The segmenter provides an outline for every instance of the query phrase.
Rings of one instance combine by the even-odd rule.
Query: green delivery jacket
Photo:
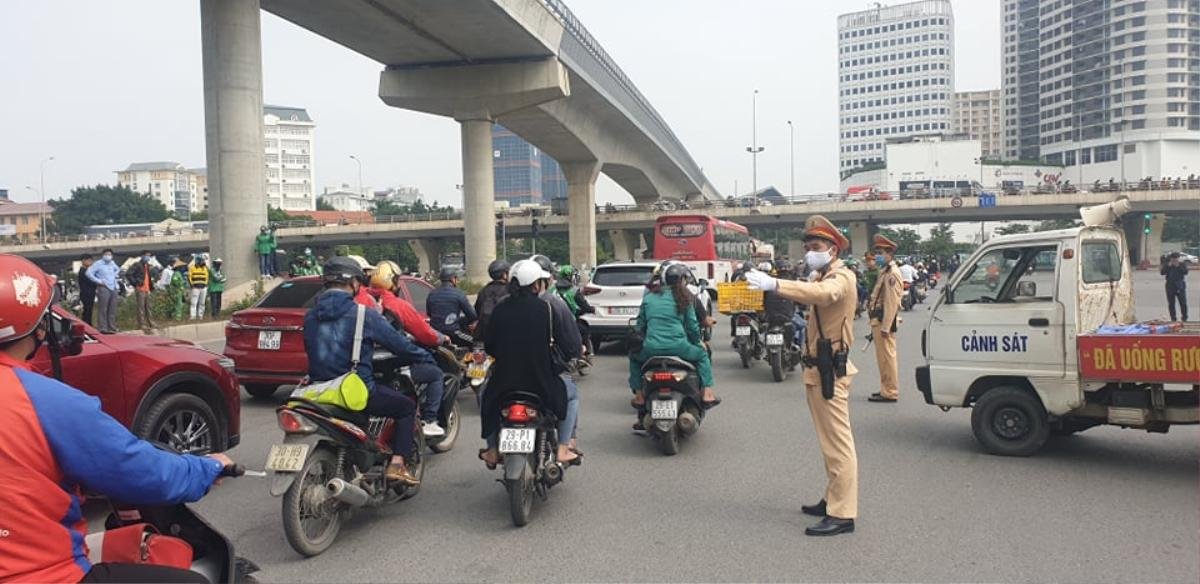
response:
[[[227,276],[223,270],[217,271],[209,268],[209,274],[208,293],[222,293],[224,292],[227,280]]]
[[[261,233],[256,236],[254,245],[256,253],[259,255],[268,255],[273,253],[277,247],[276,239],[274,233],[269,232],[267,233]]]
[[[689,346],[699,346],[701,342],[701,334],[694,308],[689,306],[682,316],[678,313],[674,298],[669,291],[646,292],[642,302],[637,320],[637,329],[646,333],[643,345],[643,354],[678,354]]]

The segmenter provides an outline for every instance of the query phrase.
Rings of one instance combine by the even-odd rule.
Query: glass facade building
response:
[[[567,197],[566,181],[556,161],[536,147],[497,123],[493,127],[494,185],[496,201],[507,201],[512,208],[525,204],[548,204],[552,198]]]

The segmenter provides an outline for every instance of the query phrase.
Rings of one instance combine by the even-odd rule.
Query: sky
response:
[[[874,3],[854,1],[776,0],[566,0],[574,12],[666,120],[721,194],[751,191],[752,95],[758,89],[759,186],[774,185],[787,194],[791,187],[788,119],[794,121],[796,194],[837,190],[837,15],[871,7]],[[116,182],[115,171],[137,161],[170,160],[192,167],[205,165],[199,2],[192,0],[3,0],[0,9],[0,182],[15,200],[37,201],[41,168],[45,167],[45,189],[49,198],[65,197],[74,186]],[[380,64],[269,14],[262,13],[264,103],[305,107],[317,123],[314,166],[318,188],[358,183],[354,154],[362,160],[363,183],[376,188],[411,184],[439,203],[460,206],[461,162],[458,124],[449,119],[392,108],[377,99]],[[1000,0],[954,0],[956,91],[999,88],[1000,82]],[[596,189],[599,202],[632,203],[632,198],[603,175]]]

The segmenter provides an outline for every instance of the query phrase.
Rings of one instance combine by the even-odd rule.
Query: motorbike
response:
[[[800,361],[800,352],[798,346],[793,342],[794,338],[793,332],[787,323],[775,323],[768,326],[765,332],[764,339],[766,350],[766,359],[771,367],[772,377],[775,382],[783,382],[788,372],[793,370]]]
[[[928,277],[928,288],[932,289],[936,288],[940,278],[940,273],[931,273]]]
[[[386,469],[392,455],[390,444],[395,431],[395,420],[351,411],[294,396],[287,403],[276,409],[277,421],[284,434],[284,442],[271,446],[265,469],[272,472],[271,496],[282,496],[282,519],[288,543],[300,554],[311,557],[322,553],[332,545],[342,525],[360,508],[382,506],[411,498],[419,493],[420,486],[408,486],[386,479]],[[424,387],[413,383],[407,368],[396,366],[393,355],[380,351],[373,356],[377,391],[395,390],[420,403]],[[459,385],[456,378],[448,375],[441,416],[447,435],[438,438],[439,452],[451,448],[458,432],[457,395]],[[414,453],[406,462],[412,475],[421,480],[425,467],[424,448],[435,446],[425,440],[418,420],[414,425]]]
[[[477,397],[481,395],[491,378],[494,359],[486,353],[481,345],[477,345],[469,352],[464,352],[461,362],[465,365],[465,374],[466,382]]]
[[[642,417],[642,423],[648,434],[657,441],[663,454],[670,456],[679,453],[681,437],[695,435],[705,414],[698,374],[692,364],[677,357],[665,356],[649,358],[643,366],[643,390],[646,400],[645,409],[639,413]]]
[[[905,282],[903,285],[904,289],[904,293],[901,298],[901,309],[904,311],[911,311],[915,303],[914,294],[911,283]]]
[[[502,481],[509,496],[510,513],[513,524],[519,528],[529,523],[535,495],[544,501],[548,496],[548,491],[563,480],[565,468],[556,458],[560,438],[557,434],[557,421],[553,413],[542,407],[541,398],[535,393],[513,392],[504,399],[501,406],[501,426],[498,445],[499,451],[503,458],[504,477]]]
[[[749,368],[752,359],[758,359],[762,358],[761,331],[761,325],[757,313],[751,312],[740,312],[732,315],[735,323],[734,336],[734,342],[742,364],[743,368]]]

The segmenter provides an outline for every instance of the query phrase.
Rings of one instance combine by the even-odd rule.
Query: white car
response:
[[[655,262],[612,262],[597,267],[593,270],[589,283],[581,289],[588,302],[595,310],[595,314],[585,314],[582,318],[588,323],[593,343],[598,346],[601,341],[626,338],[630,331],[630,320],[637,318],[646,288],[656,267],[661,263]],[[708,290],[700,286],[693,273],[689,280],[689,288],[693,294],[698,296],[703,306],[712,314],[712,302]]]

